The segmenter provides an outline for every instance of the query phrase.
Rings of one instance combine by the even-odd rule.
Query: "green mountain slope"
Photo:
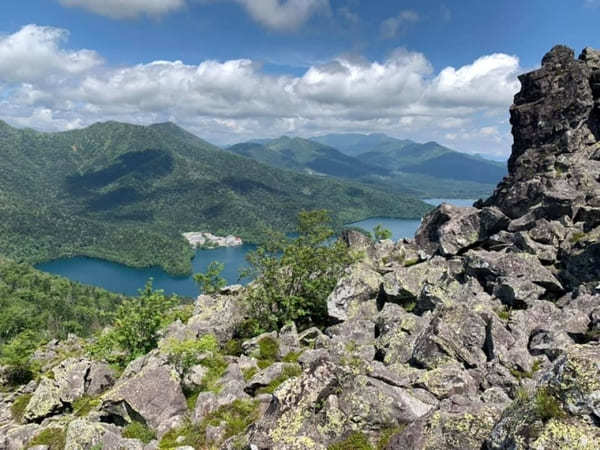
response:
[[[68,333],[75,333],[81,336],[87,336],[111,322],[111,314],[124,297],[101,289],[72,282],[63,278],[43,273],[26,264],[19,264],[4,258],[0,257],[0,346],[21,332],[31,332],[40,338],[66,338]]]
[[[176,275],[190,272],[192,251],[180,233],[191,231],[208,231],[218,234],[236,234],[249,241],[259,241],[268,227],[286,231],[292,229],[299,210],[323,208],[330,210],[337,225],[371,216],[420,217],[429,208],[419,201],[392,195],[358,184],[282,171],[224,151],[171,124],[161,124],[145,127],[113,122],[92,125],[84,129],[58,133],[42,133],[31,130],[18,130],[0,122],[0,230],[0,253],[19,261],[36,262],[51,258],[73,255],[95,256],[136,266],[159,265]]]
[[[320,174],[345,178],[357,178],[369,175],[388,175],[389,171],[381,167],[372,166],[346,155],[334,148],[309,140],[296,137],[292,138],[285,136],[261,143],[252,142],[237,144],[230,147],[226,150],[234,153],[254,159],[274,167],[289,169],[314,174]]]
[[[368,134],[351,134],[332,134],[314,137],[310,140],[333,147],[347,155],[352,156],[357,156],[368,151],[375,149],[382,149],[388,146],[393,146],[400,149],[402,145],[407,145],[413,143],[411,140],[399,140],[380,133]]]
[[[367,164],[386,168],[392,172],[391,179],[383,180],[386,184],[410,186],[416,191],[437,192],[442,196],[448,196],[450,192],[463,191],[475,196],[489,194],[495,186],[506,174],[506,164],[490,160],[477,156],[454,151],[435,142],[417,143],[407,140],[401,140],[380,134],[365,135],[355,134],[334,134],[313,138],[312,140],[333,145],[345,154],[353,156]]]

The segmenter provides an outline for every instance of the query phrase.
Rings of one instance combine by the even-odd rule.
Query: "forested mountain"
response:
[[[370,175],[389,175],[389,171],[382,167],[373,166],[346,155],[335,148],[302,138],[284,136],[277,139],[266,141],[262,143],[254,142],[240,143],[227,148],[231,152],[257,160],[271,166],[316,174],[321,174],[345,178],[357,178]]]
[[[362,135],[358,134],[346,134],[336,135],[319,136],[311,139],[317,142],[332,145],[345,154],[354,156],[365,163],[387,168],[392,171],[416,174],[451,180],[465,181],[493,185],[500,181],[506,174],[506,165],[502,163],[485,159],[479,156],[454,151],[435,142],[419,143],[408,140],[397,139],[381,134]]]
[[[434,142],[421,144],[408,140],[400,140],[381,134],[336,134],[309,139],[283,137],[271,140],[256,140],[231,146],[228,150],[278,168],[284,168],[306,173],[312,173],[350,179],[395,192],[419,197],[468,198],[483,197],[491,193],[496,183],[500,181],[506,173],[505,164],[454,151]]]
[[[28,129],[20,131],[0,121],[0,223],[0,254],[22,261],[32,262],[74,254],[100,257],[136,266],[159,265],[173,273],[189,273],[192,251],[180,233],[191,231],[210,231],[216,234],[236,234],[247,240],[260,240],[267,228],[291,230],[298,212],[303,209],[329,209],[337,225],[372,216],[421,217],[429,208],[418,200],[391,195],[359,184],[279,170],[224,151],[169,123],[145,127],[114,122],[99,123],[83,129],[57,133],[43,133]]]
[[[87,336],[111,322],[112,318],[111,314],[121,302],[124,297],[101,289],[76,283],[63,278],[43,273],[26,264],[19,264],[0,257],[0,346],[22,332],[29,332],[39,338],[66,338],[68,333],[75,333],[81,336]]]

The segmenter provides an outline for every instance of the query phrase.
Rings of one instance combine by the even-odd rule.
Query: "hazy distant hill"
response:
[[[224,151],[170,123],[145,127],[115,122],[99,123],[83,129],[58,133],[43,133],[32,130],[19,130],[0,121],[0,254],[31,262],[73,254],[95,256],[138,266],[160,265],[174,273],[184,273],[190,270],[191,250],[180,234],[189,231],[210,231],[216,234],[236,234],[247,240],[258,240],[268,226],[285,231],[292,229],[299,210],[323,208],[331,210],[337,225],[371,216],[420,217],[429,208],[420,201],[386,193],[355,183],[279,170]]]
[[[347,155],[332,147],[309,140],[296,137],[292,138],[285,136],[281,138],[259,142],[242,143],[231,146],[227,150],[256,160],[275,167],[288,169],[310,173],[321,174],[346,178],[357,178],[369,175],[389,175],[390,171],[384,168],[370,165]]]
[[[343,153],[353,156],[367,164],[384,167],[400,177],[399,173],[420,175],[442,180],[450,180],[488,185],[482,189],[491,191],[494,187],[507,173],[506,164],[482,158],[482,157],[454,151],[435,142],[419,143],[408,140],[397,139],[381,134],[362,135],[358,134],[334,134],[312,138],[316,142],[334,146]]]

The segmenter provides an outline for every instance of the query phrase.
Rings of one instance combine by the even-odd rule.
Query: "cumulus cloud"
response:
[[[297,28],[316,12],[329,10],[329,0],[234,0],[238,3],[244,6],[251,16],[258,22],[270,28],[281,31]]]
[[[194,3],[204,4],[213,3],[217,1],[232,1],[241,5],[253,19],[264,26],[274,30],[283,31],[295,30],[315,13],[330,11],[329,0],[189,0]],[[182,8],[187,4],[186,0],[57,0],[65,7],[80,7],[97,14],[116,19],[131,19],[141,15],[158,16],[173,12]]]
[[[396,16],[388,18],[381,23],[380,31],[383,38],[390,39],[395,37],[399,34],[406,31],[408,25],[413,24],[419,21],[420,17],[418,13],[412,10],[403,10]]]
[[[185,5],[185,0],[58,0],[63,6],[83,8],[94,13],[116,19],[133,18],[144,14],[152,16],[158,16],[175,11]]]
[[[205,138],[221,143],[281,134],[313,135],[325,132],[385,132],[406,137],[460,141],[461,137],[497,145],[507,126],[497,124],[504,120],[518,84],[519,60],[514,56],[495,54],[481,57],[472,63],[459,68],[449,67],[436,74],[427,58],[420,53],[399,49],[382,61],[371,61],[355,56],[341,56],[325,64],[311,66],[302,76],[266,74],[259,63],[248,59],[221,61],[208,60],[194,66],[180,61],[161,61],[115,68],[102,62],[100,56],[89,50],[69,50],[64,48],[67,31],[30,25],[0,41],[0,117],[12,123],[47,129],[63,129],[108,119],[144,123],[172,120]],[[465,130],[482,122],[481,116],[486,122],[477,133]],[[23,49],[37,52],[37,57],[29,57]]]
[[[31,25],[27,25],[14,34],[6,36],[0,36],[0,81],[9,82],[13,81],[29,82],[66,73],[75,74],[82,73],[101,63],[101,59],[96,52],[88,50],[71,51],[59,48],[68,37],[68,31],[61,29]]]

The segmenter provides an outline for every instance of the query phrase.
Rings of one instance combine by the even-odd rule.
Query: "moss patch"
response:
[[[98,398],[87,396],[85,396],[75,400],[72,405],[74,414],[79,417],[83,417],[88,415],[92,410],[101,404],[101,400]]]
[[[146,425],[139,422],[132,422],[124,428],[122,432],[122,436],[126,438],[137,439],[141,441],[146,444],[157,438],[156,437],[156,434]]]
[[[66,432],[64,428],[52,427],[44,430],[38,434],[29,442],[28,447],[31,447],[39,445],[45,445],[49,447],[49,450],[64,450],[66,443]]]
[[[26,409],[33,394],[26,394],[17,398],[13,403],[10,408],[13,419],[19,423],[21,423]]]
[[[328,446],[328,450],[374,450],[368,439],[365,434],[359,432],[355,432],[350,435],[344,440],[334,444]]]
[[[200,424],[195,425],[190,422],[179,428],[170,431],[164,435],[159,444],[159,448],[166,449],[187,445],[196,448],[206,448],[207,444],[206,437],[206,431],[208,426],[224,426],[225,430],[223,440],[226,440],[233,436],[243,433],[250,424],[257,420],[258,416],[257,406],[259,402],[253,401],[237,400],[230,404],[222,406],[212,413],[207,416]]]

